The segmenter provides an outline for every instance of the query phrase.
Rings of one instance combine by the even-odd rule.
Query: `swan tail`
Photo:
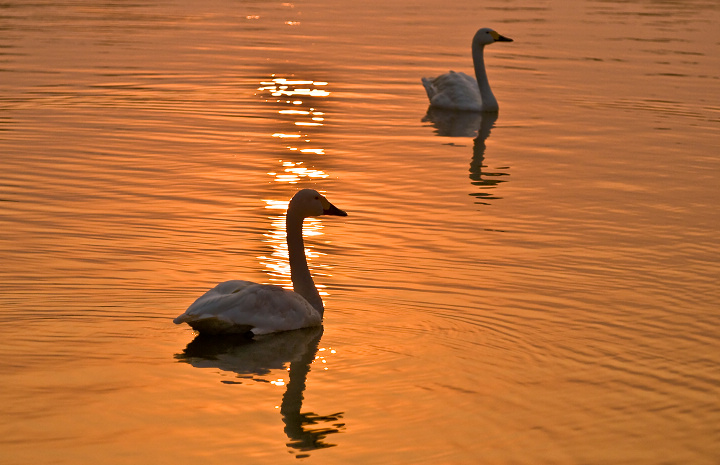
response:
[[[421,79],[422,83],[425,89],[429,100],[433,100],[432,99],[436,93],[436,90],[433,84],[434,79],[432,78],[428,78],[424,77],[422,78]]]

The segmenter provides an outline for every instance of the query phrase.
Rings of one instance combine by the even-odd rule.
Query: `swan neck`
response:
[[[482,101],[482,111],[490,111],[488,112],[498,111],[498,103],[490,87],[484,63],[484,45],[474,45],[473,43],[472,53],[476,77]]]
[[[324,309],[322,300],[318,292],[309,269],[306,257],[302,232],[303,220],[302,216],[292,214],[289,210],[286,219],[287,241],[292,282],[294,291],[299,294],[309,302],[322,316]]]

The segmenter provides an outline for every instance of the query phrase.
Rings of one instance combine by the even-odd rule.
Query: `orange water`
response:
[[[720,312],[720,218],[718,214],[720,10],[715,1],[652,1],[448,2],[331,2],[285,3],[169,0],[161,2],[9,1],[0,6],[0,314],[4,337],[0,346],[0,463],[298,463],[401,463],[714,464],[720,456]],[[327,303],[324,327],[245,344],[201,340],[170,321],[211,285],[230,278],[288,285],[283,216],[287,200],[302,186],[319,189],[349,217],[306,221],[311,267]],[[491,26],[516,40],[486,49],[489,79],[502,109],[497,118],[426,113],[428,103],[419,79],[452,69],[472,73],[469,40],[480,26]]]

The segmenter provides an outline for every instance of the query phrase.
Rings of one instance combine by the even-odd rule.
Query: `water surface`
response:
[[[0,9],[0,316],[3,328],[0,432],[3,463],[298,463],[542,463],[713,464],[720,454],[719,214],[718,7],[714,1],[639,1],[455,2],[441,10],[433,2],[165,2],[6,1]],[[311,266],[327,306],[324,326],[252,342],[202,339],[170,321],[208,288],[228,278],[289,285],[283,217],[289,197],[303,186],[319,189],[350,216],[306,221]],[[420,78],[451,70],[472,73],[469,40],[484,25],[516,40],[486,49],[487,72],[501,108],[498,115],[461,115],[429,111]]]

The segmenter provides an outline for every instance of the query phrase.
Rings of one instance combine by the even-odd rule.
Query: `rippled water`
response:
[[[720,217],[718,213],[720,9],[715,1],[642,1],[453,2],[438,9],[437,2],[281,2],[217,1],[106,2],[42,1],[0,3],[0,210],[1,436],[2,463],[298,463],[543,463],[714,464],[720,456],[720,290]],[[299,187],[317,187],[349,217],[306,221],[311,266],[326,300],[325,326],[248,342],[200,338],[170,321],[209,287],[231,277],[288,285],[283,213],[288,199]],[[516,42],[495,44],[486,51],[488,74],[502,111],[496,116],[429,112],[420,78],[451,70],[472,72],[469,39],[480,26],[492,26]]]

